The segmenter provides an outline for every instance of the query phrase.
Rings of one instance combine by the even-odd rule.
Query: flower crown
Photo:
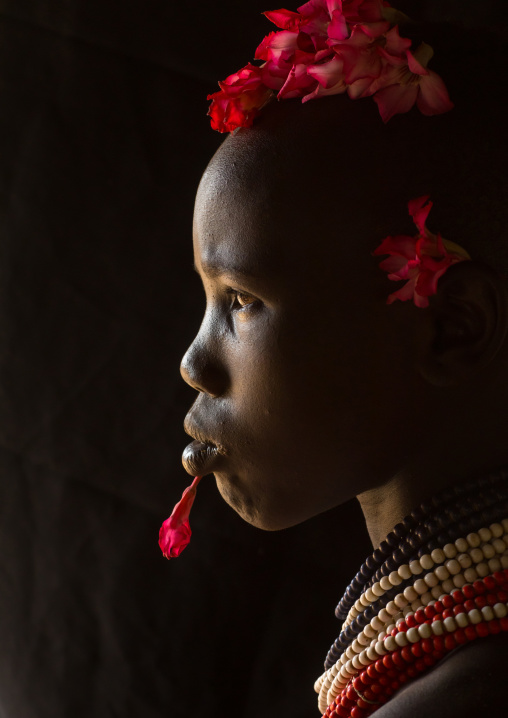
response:
[[[254,59],[264,61],[261,65],[248,64],[219,83],[220,91],[207,96],[212,101],[209,110],[212,128],[221,132],[229,132],[239,127],[250,127],[261,109],[277,94],[277,99],[302,98],[302,102],[325,96],[346,93],[353,99],[372,96],[385,123],[394,115],[409,111],[415,103],[424,115],[442,114],[453,107],[443,80],[426,66],[434,53],[430,45],[423,43],[413,50],[411,40],[400,36],[398,23],[409,18],[382,0],[309,0],[295,12],[284,9],[264,12],[265,16],[281,29],[266,36],[256,50]]]

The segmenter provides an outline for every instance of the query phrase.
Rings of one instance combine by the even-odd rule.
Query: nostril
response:
[[[180,368],[181,375],[185,382],[196,390],[200,392],[206,393],[214,397],[220,396],[226,390],[228,381],[227,374],[218,357],[212,355],[210,351],[206,351],[203,346],[195,341],[188,350],[184,356],[181,363]]]

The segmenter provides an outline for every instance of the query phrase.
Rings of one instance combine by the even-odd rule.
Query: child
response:
[[[376,711],[377,717],[503,715],[507,647],[508,488],[506,428],[508,419],[508,294],[507,289],[505,145],[501,130],[504,93],[497,85],[501,68],[496,38],[446,26],[409,29],[399,15],[367,17],[377,3],[313,0],[296,13],[274,17],[308,55],[312,39],[316,73],[287,53],[273,71],[293,67],[275,88],[258,82],[252,95],[241,94],[241,129],[228,136],[206,170],[197,193],[194,222],[194,260],[206,291],[207,307],[201,328],[182,362],[182,377],[200,393],[186,419],[186,430],[195,440],[183,455],[190,474],[214,473],[221,495],[248,522],[267,531],[289,527],[357,495],[375,551],[337,606],[343,629],[327,657],[325,672],[316,684],[322,714],[358,718]],[[355,26],[375,34],[374,23],[388,22],[369,50],[383,45],[378,78],[395,68],[388,85],[381,84],[360,96],[340,90],[328,94],[319,74],[325,62],[343,62],[352,46],[318,58],[320,31],[336,42],[340,21],[346,44]],[[419,85],[429,75],[419,74],[402,45],[387,61],[387,33],[394,29],[420,49],[420,36],[435,49],[435,64],[450,94],[430,113],[428,93],[416,109],[393,120],[386,89]],[[268,93],[300,73],[299,97],[314,93],[304,105],[291,93],[278,103]],[[226,117],[233,100],[227,85],[213,100],[224,103],[215,124],[231,130]],[[353,81],[354,62],[341,80],[347,91]],[[349,551],[355,536],[346,536],[336,555]],[[394,110],[405,113],[409,103],[398,97]],[[269,54],[262,57],[268,64],[276,57],[273,36]]]

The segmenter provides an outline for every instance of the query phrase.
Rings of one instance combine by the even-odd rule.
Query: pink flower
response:
[[[196,495],[196,490],[201,477],[196,476],[191,485],[184,490],[181,500],[176,504],[171,515],[162,525],[159,532],[159,545],[164,556],[169,559],[174,557],[178,557],[190,542],[191,535],[191,531],[189,523],[189,514]]]
[[[458,245],[443,239],[440,234],[434,235],[426,227],[426,220],[432,206],[428,196],[423,196],[408,202],[408,209],[420,233],[414,237],[404,236],[387,236],[372,255],[391,255],[380,263],[380,268],[388,272],[388,279],[394,281],[407,280],[405,286],[388,296],[387,305],[398,299],[402,301],[412,299],[417,307],[426,308],[429,304],[428,296],[436,293],[438,280],[450,266],[458,262],[470,259],[469,254]]]
[[[251,126],[260,109],[266,104],[273,95],[273,91],[263,83],[262,68],[249,64],[223,81],[219,83],[220,91],[208,96],[212,101],[208,113],[210,115],[212,128],[221,132],[229,132],[238,127],[247,127]]]
[[[374,99],[378,106],[383,121],[387,122],[393,115],[409,111],[416,104],[423,115],[432,115],[439,114],[449,111],[454,106],[450,99],[445,85],[440,76],[426,67],[433,53],[432,48],[423,42],[414,53],[406,50],[407,62],[400,66],[393,65],[387,67],[386,72],[379,78],[377,86],[373,88],[375,92]]]

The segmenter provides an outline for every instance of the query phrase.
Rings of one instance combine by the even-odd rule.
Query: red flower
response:
[[[174,557],[178,557],[190,542],[191,535],[191,531],[189,523],[189,514],[196,495],[196,490],[201,477],[196,476],[191,485],[184,490],[181,500],[176,504],[170,517],[164,521],[159,532],[159,545],[164,556],[169,559]]]
[[[380,263],[380,268],[388,272],[388,279],[394,281],[407,280],[405,286],[388,296],[387,305],[398,299],[402,301],[413,299],[416,306],[423,308],[429,305],[428,297],[436,293],[438,280],[450,266],[458,262],[470,259],[469,254],[461,247],[444,239],[439,235],[432,234],[426,227],[426,220],[432,206],[428,196],[423,196],[408,202],[409,211],[420,233],[414,237],[404,236],[387,236],[372,255],[391,255]]]
[[[273,94],[272,90],[263,83],[262,68],[249,64],[223,81],[219,83],[220,91],[208,96],[212,101],[208,113],[210,115],[212,128],[221,132],[229,132],[238,127],[247,127],[251,126],[260,109],[267,103]]]

